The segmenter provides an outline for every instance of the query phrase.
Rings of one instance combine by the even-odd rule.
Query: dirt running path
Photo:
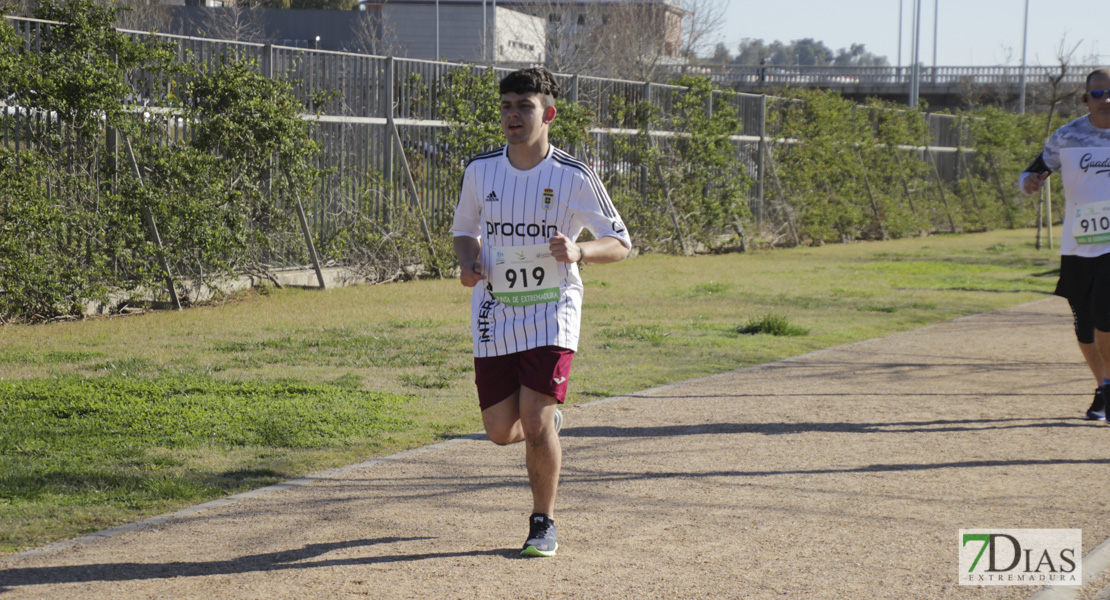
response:
[[[529,503],[521,446],[501,448],[475,436],[334,472],[309,483],[262,494],[102,539],[0,561],[0,598],[237,598],[496,598],[809,598],[1030,598],[1036,588],[975,588],[956,585],[959,528],[1082,528],[1085,554],[1110,536],[1108,515],[1110,426],[1080,420],[1093,386],[1075,347],[1065,303],[1051,299],[568,410],[564,435],[565,465],[559,504],[560,555],[552,559],[518,559]],[[1110,579],[1098,572],[1078,597],[1094,598]]]

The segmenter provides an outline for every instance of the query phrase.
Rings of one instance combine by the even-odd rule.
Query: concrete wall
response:
[[[435,60],[483,62],[486,58],[482,48],[482,23],[483,9],[480,4],[459,4],[441,3],[439,9],[439,57],[435,54],[436,36],[436,9],[434,4],[386,4],[381,7],[386,39],[398,48],[396,55],[411,58]],[[542,62],[544,57],[545,25],[542,19],[499,7],[494,11],[491,3],[486,9],[486,31],[495,55],[491,57],[494,61],[531,62]]]
[[[543,63],[545,59],[546,19],[498,7],[496,18],[496,37],[497,61]]]
[[[170,6],[174,19],[174,30],[168,33],[223,39],[226,34],[226,22],[236,20],[249,23],[258,34],[256,39],[241,40],[262,43],[273,43],[278,45],[327,50],[347,50],[357,47],[356,28],[361,20],[370,19],[371,15],[357,11],[270,9],[256,9],[236,12],[235,8],[211,8],[200,6]],[[317,47],[316,36],[320,39]]]
[[[482,27],[481,8],[446,4],[441,4],[439,11],[439,57],[436,56],[436,9],[434,4],[401,4],[393,5],[388,3],[382,6],[384,34],[387,48],[396,47],[395,55],[401,57],[432,60],[442,59],[447,61],[470,60],[481,60]]]

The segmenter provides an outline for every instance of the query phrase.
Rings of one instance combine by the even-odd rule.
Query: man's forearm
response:
[[[625,247],[621,241],[616,238],[607,236],[600,239],[580,243],[579,246],[583,255],[583,262],[594,264],[603,264],[616,262],[622,260],[627,257],[629,253],[629,249]]]
[[[456,257],[460,265],[473,263],[477,261],[480,253],[481,244],[479,240],[475,238],[467,236],[455,236],[453,239],[453,246]]]

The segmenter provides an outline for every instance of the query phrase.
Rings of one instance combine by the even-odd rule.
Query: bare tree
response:
[[[1064,89],[1063,82],[1068,73],[1070,64],[1082,40],[1068,51],[1066,47],[1066,33],[1062,38],[1058,47],[1057,54],[1058,70],[1053,74],[1047,76],[1049,92],[1049,110],[1046,118],[1045,139],[1047,140],[1051,132],[1052,120],[1057,107],[1058,103],[1070,96],[1074,97],[1075,89],[1069,87]],[[1050,186],[1043,186],[1038,207],[1038,215],[1036,247],[1041,249],[1042,227],[1045,220],[1042,215],[1047,217],[1048,225],[1048,240],[1051,248],[1052,224],[1051,191]]]
[[[34,0],[0,0],[0,12],[13,16],[28,17],[32,16],[32,10],[35,4]]]
[[[98,0],[98,4],[105,6],[120,8],[117,27],[125,29],[147,32],[152,31],[166,32],[171,27],[173,20],[167,5],[154,0]],[[32,15],[32,11],[36,4],[36,0],[0,0],[0,12],[5,12],[10,15],[28,17]]]
[[[159,32],[167,32],[171,30],[173,19],[168,5],[154,0],[120,0],[112,4],[122,8],[117,25],[120,28],[148,32],[152,31]]]
[[[353,37],[345,49],[352,52],[383,56],[393,56],[398,54],[400,50],[394,28],[384,20],[383,9],[357,12],[352,24]]]
[[[658,79],[661,64],[671,55],[677,54],[678,48],[668,48],[666,42],[666,14],[655,5],[634,3],[630,1],[611,4],[605,16],[609,20],[601,26],[590,29],[589,43],[591,50],[606,58],[599,73],[603,76],[645,81]]]
[[[605,59],[593,46],[591,31],[599,25],[607,25],[609,18],[604,16],[605,8],[599,3],[583,3],[561,0],[536,0],[512,6],[513,8],[539,18],[529,26],[536,27],[536,31],[528,31],[529,37],[544,40],[545,54],[545,65],[554,72],[597,75]]]
[[[681,55],[686,57],[703,56],[708,56],[725,23],[725,15],[729,6],[729,0],[681,0],[679,5],[685,13],[681,22],[682,42]]]
[[[256,0],[233,0],[225,2],[223,7],[210,8],[206,13],[203,26],[208,36],[219,39],[258,43],[266,40],[262,16],[263,9],[260,2]]]
[[[1050,134],[1052,119],[1058,104],[1069,96],[1074,96],[1076,91],[1073,87],[1064,87],[1063,82],[1069,72],[1069,66],[1082,40],[1069,50],[1066,50],[1066,33],[1062,38],[1058,47],[1057,57],[1058,68],[1056,72],[1047,76],[1049,91],[1048,103],[1049,107],[1046,124],[1046,130],[1045,139]]]
[[[536,0],[514,5],[519,10],[541,18],[546,42],[546,64],[550,70],[638,80],[659,80],[669,74],[672,66],[683,64],[689,57],[711,49],[715,41],[714,35],[723,26],[727,0],[614,0],[610,2],[591,2],[580,0]]]

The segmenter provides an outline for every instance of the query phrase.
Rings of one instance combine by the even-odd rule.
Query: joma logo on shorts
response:
[[[545,221],[540,224],[532,223],[527,224],[523,223],[512,223],[492,222],[486,221],[486,236],[499,235],[507,237],[515,236],[524,237],[538,237],[551,238],[557,231],[556,225],[548,225]]]

